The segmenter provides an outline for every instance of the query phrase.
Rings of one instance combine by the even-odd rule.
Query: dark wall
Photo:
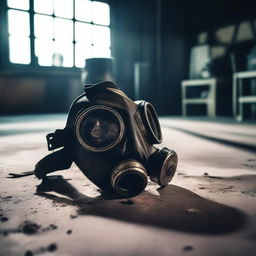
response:
[[[180,82],[186,73],[187,69],[188,50],[192,42],[190,32],[190,27],[186,26],[187,18],[183,15],[187,13],[183,4],[178,1],[157,0],[137,1],[124,0],[120,1],[111,1],[112,6],[113,52],[116,62],[116,80],[119,85],[130,97],[134,98],[134,64],[137,62],[150,64],[147,73],[148,79],[145,81],[152,81],[147,86],[142,85],[144,98],[149,99],[153,102],[159,114],[179,114],[181,106],[180,101]]]
[[[187,72],[188,67],[187,63],[188,63],[190,49],[193,42],[193,34],[190,32],[191,28],[191,23],[188,27],[188,15],[189,13],[186,6],[182,1],[161,1],[161,64],[161,75],[158,79],[160,82],[161,99],[160,114],[167,115],[177,115],[181,113],[181,81]]]
[[[43,113],[50,113],[67,112],[71,103],[82,91],[82,89],[79,74],[70,74],[67,72],[29,72],[19,71],[12,72],[2,71],[0,74],[0,115],[13,114]]]
[[[215,31],[224,26],[240,23],[243,21],[254,19],[256,15],[255,10],[255,1],[249,1],[245,0],[241,1],[228,0],[224,1],[208,0],[149,0],[145,1],[141,0],[136,1],[124,0],[120,1],[112,0],[113,36],[113,55],[116,60],[116,81],[121,87],[130,97],[134,97],[134,66],[135,62],[148,62],[151,66],[149,80],[153,82],[148,85],[147,92],[153,94],[152,101],[155,105],[159,114],[164,115],[177,115],[181,114],[181,81],[188,78],[190,51],[192,47],[198,44],[198,35],[202,32],[206,32],[213,36]],[[144,95],[146,95],[145,88],[143,84]],[[206,43],[213,43],[212,39]]]
[[[111,1],[112,9],[113,50],[112,51],[116,64],[116,81],[119,85],[131,98],[135,98],[134,91],[134,67],[135,63],[147,63],[149,67],[145,74],[141,74],[142,77],[149,76],[145,81],[152,81],[145,85],[140,85],[143,90],[144,99],[150,100],[155,106],[159,114],[178,114],[180,111],[180,81],[185,72],[184,59],[187,53],[187,42],[185,34],[183,30],[184,26],[180,22],[182,18],[179,13],[184,8],[180,5],[178,10],[176,5],[169,5],[167,1],[150,0],[146,1],[137,1],[123,0],[121,1]]]
[[[137,62],[145,62],[154,63],[156,56],[156,18],[155,14],[156,4],[156,0],[140,1],[134,1],[128,0],[116,1],[110,1],[112,18],[112,53],[115,59],[116,73],[116,81],[121,88],[131,97],[134,98],[134,64]],[[153,80],[149,87],[154,86]]]

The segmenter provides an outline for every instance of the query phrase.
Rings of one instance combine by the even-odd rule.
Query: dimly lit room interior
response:
[[[253,256],[256,252],[256,87],[256,2],[247,0],[101,0],[0,0],[0,7],[0,230],[0,256],[64,255],[115,256],[154,255]]]

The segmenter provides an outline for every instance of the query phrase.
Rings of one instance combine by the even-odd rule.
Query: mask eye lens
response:
[[[162,139],[161,131],[160,126],[158,120],[158,119],[154,110],[155,109],[153,109],[149,107],[147,107],[146,112],[147,112],[146,115],[148,118],[148,123],[152,131],[152,132],[156,139],[156,142],[159,143]]]
[[[147,137],[150,143],[155,144],[157,143],[161,143],[162,139],[162,135],[160,126],[156,112],[154,108],[150,103],[146,102],[144,102],[144,103],[140,109],[141,116],[145,127],[147,132]]]
[[[119,114],[114,110],[110,108],[103,106],[95,106],[88,109],[81,114],[78,119],[76,126],[76,134],[80,144],[89,150],[94,151],[104,151],[109,149],[113,147],[121,140],[123,133],[124,126],[121,118]]]
[[[100,110],[100,111],[95,110],[87,115],[87,116],[83,121],[81,124],[80,129],[80,133],[86,144],[90,145],[93,147],[99,148],[108,146],[108,145],[113,143],[118,137],[120,132],[120,128],[119,124],[114,116],[110,113],[109,112]]]

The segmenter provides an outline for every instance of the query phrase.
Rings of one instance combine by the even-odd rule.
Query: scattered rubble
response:
[[[136,203],[132,200],[129,199],[125,200],[120,201],[121,204],[129,205],[133,205]]]
[[[71,229],[67,230],[66,234],[67,233],[68,234],[72,234],[72,230]]]
[[[189,245],[187,245],[183,247],[183,251],[188,252],[188,251],[192,251],[193,250],[193,246]]]
[[[35,223],[27,221],[26,221],[21,225],[20,229],[21,228],[22,233],[29,235],[35,234],[38,233],[41,227],[41,226]]]
[[[187,210],[186,208],[186,213],[189,215],[195,215],[199,213],[201,211],[198,209],[192,208],[188,208]]]

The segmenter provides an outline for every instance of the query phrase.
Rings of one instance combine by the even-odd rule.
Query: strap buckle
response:
[[[67,130],[65,129],[57,129],[54,133],[50,133],[46,135],[48,149],[49,151],[52,150],[62,147],[64,147],[67,143],[68,137]]]

